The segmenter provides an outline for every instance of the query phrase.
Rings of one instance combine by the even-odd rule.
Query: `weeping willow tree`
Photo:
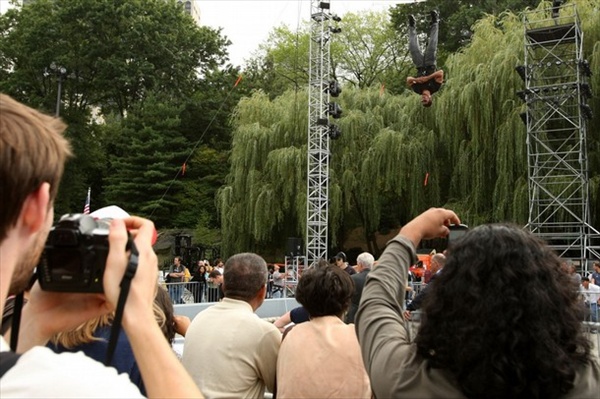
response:
[[[240,101],[232,117],[234,129],[230,161],[231,171],[226,185],[216,195],[222,223],[222,250],[225,255],[244,250],[258,250],[272,244],[277,235],[288,236],[299,235],[304,226],[306,199],[305,184],[307,119],[304,112],[307,108],[307,97],[289,91],[271,102],[265,93],[260,91]]]
[[[526,139],[526,130],[518,115],[526,108],[515,96],[515,91],[523,89],[523,83],[513,69],[523,62],[524,34],[521,17],[510,13],[504,13],[498,16],[488,16],[478,21],[474,28],[475,34],[470,45],[461,52],[453,55],[447,61],[448,81],[435,109],[436,127],[442,139],[451,149],[448,160],[448,165],[454,165],[447,205],[459,211],[463,218],[475,225],[486,222],[510,221],[523,224],[528,220],[528,193]],[[592,62],[594,72],[592,84],[593,91],[597,92],[600,87],[598,79],[600,27],[599,2],[591,0],[575,1],[584,34],[584,55]],[[588,126],[587,134],[592,200],[595,204],[596,214],[598,209],[598,181],[600,172],[598,123],[597,119]],[[591,104],[597,115],[599,107],[596,97]],[[550,7],[550,2],[540,2],[539,10]],[[556,187],[557,192],[563,191],[566,187]]]
[[[380,92],[379,88],[356,89],[346,88],[339,99],[345,114],[338,122],[342,132],[341,139],[331,142],[329,226],[331,247],[341,246],[347,231],[358,226],[363,227],[367,249],[378,255],[373,233],[390,225],[399,226],[432,205],[454,208],[468,224],[507,221],[524,224],[528,216],[528,196],[526,130],[519,116],[524,107],[515,94],[523,85],[514,69],[523,59],[523,26],[520,17],[510,12],[496,16],[487,16],[476,23],[470,45],[448,59],[446,70],[447,84],[435,96],[433,108],[422,108],[418,97],[408,91],[399,96]],[[284,246],[286,236],[304,236],[306,217],[306,183],[307,93],[287,92],[272,101],[261,91],[240,102],[233,116],[234,130],[230,172],[227,184],[218,194],[225,254]],[[577,1],[586,40],[585,51],[593,70],[592,90],[600,92],[600,22],[598,6],[593,0]],[[596,216],[600,210],[598,190],[600,175],[600,129],[597,118],[590,126],[588,136],[592,198]],[[600,116],[600,105],[596,96],[591,103],[594,113]]]
[[[447,62],[448,81],[435,109],[437,131],[450,150],[447,161],[453,168],[448,196],[450,204],[472,225],[485,222],[510,220],[521,223],[527,220],[527,202],[523,195],[527,196],[527,176],[526,129],[519,117],[522,107],[515,94],[523,85],[514,68],[523,57],[523,29],[521,19],[512,13],[505,13],[499,16],[487,16],[479,21],[474,28],[475,34],[470,45],[460,53],[450,56]]]

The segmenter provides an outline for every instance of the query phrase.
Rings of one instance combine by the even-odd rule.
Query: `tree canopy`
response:
[[[398,90],[399,82],[403,82],[412,66],[407,55],[407,42],[399,37],[390,24],[389,17],[385,11],[379,12],[347,13],[338,25],[341,29],[341,33],[331,34],[331,58],[334,77],[348,85],[364,88],[384,85],[388,88]],[[295,32],[286,26],[277,27],[273,30],[266,42],[261,45],[255,57],[250,60],[246,68],[250,83],[255,89],[261,89],[272,98],[283,93],[287,89],[304,90],[308,82],[308,59],[310,36],[309,24],[305,23]]]
[[[38,0],[10,10],[0,16],[0,90],[31,106],[53,112],[59,99],[61,117],[69,126],[66,134],[73,144],[76,157],[68,163],[56,203],[56,214],[77,212],[82,209],[87,187],[92,187],[92,209],[114,202],[141,216],[154,217],[158,227],[195,227],[200,219],[198,204],[186,200],[184,193],[193,192],[210,217],[201,219],[213,229],[218,226],[213,193],[224,181],[224,169],[214,168],[210,183],[202,182],[192,150],[200,145],[225,152],[229,146],[228,112],[244,92],[231,89],[240,71],[227,64],[229,40],[218,30],[197,26],[174,0]],[[188,175],[184,183],[174,178],[188,156]],[[66,72],[59,76],[55,73],[61,66]]]
[[[420,31],[426,32],[430,22],[429,14],[431,10],[438,10],[441,18],[438,47],[440,51],[439,64],[443,64],[447,56],[457,51],[462,47],[470,42],[473,35],[473,28],[477,21],[487,14],[498,15],[505,11],[517,12],[529,7],[536,7],[541,0],[496,0],[492,1],[482,0],[428,0],[424,2],[399,4],[390,9],[391,22],[400,36],[406,36],[408,24],[408,15],[413,14],[417,20],[417,26]]]
[[[66,71],[62,94],[65,108],[87,109],[98,106],[104,114],[117,111],[121,116],[149,91],[188,95],[193,92],[199,75],[225,63],[227,41],[219,32],[207,27],[197,27],[193,21],[174,1],[151,0],[39,0],[21,8],[12,9],[0,17],[0,50],[5,77],[0,86],[3,92],[18,94],[21,100],[53,110],[56,91],[56,76],[48,69],[52,64],[64,67]]]

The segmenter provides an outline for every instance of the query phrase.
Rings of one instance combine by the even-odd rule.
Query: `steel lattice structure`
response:
[[[307,211],[305,248],[306,252],[306,264],[310,265],[322,258],[327,260],[328,242],[328,213],[329,191],[329,158],[328,113],[329,97],[328,84],[330,76],[330,27],[332,16],[329,9],[330,3],[326,1],[311,1],[311,33],[309,61],[308,142],[307,169]]]
[[[543,10],[532,11],[524,14],[525,36],[525,65],[516,69],[525,81],[525,90],[519,93],[527,105],[527,111],[523,116],[527,126],[529,206],[529,218],[527,227],[535,234],[546,241],[559,255],[579,260],[582,267],[587,270],[586,259],[599,256],[598,240],[600,233],[590,225],[590,215],[586,131],[587,119],[591,118],[591,110],[585,101],[591,95],[587,81],[589,69],[583,55],[583,34],[574,4]]]

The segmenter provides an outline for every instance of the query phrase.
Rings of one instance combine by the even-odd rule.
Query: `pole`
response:
[[[58,87],[57,96],[56,107],[55,116],[58,117],[60,116],[60,105],[61,99],[62,79],[62,75],[60,72],[58,75]]]

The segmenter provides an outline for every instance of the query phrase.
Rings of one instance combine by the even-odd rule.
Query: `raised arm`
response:
[[[429,76],[433,79],[438,83],[441,84],[443,84],[444,80],[444,74],[443,70],[438,70]]]
[[[376,397],[397,397],[402,384],[409,378],[405,373],[414,373],[409,366],[403,367],[404,362],[411,362],[411,347],[402,314],[404,302],[404,295],[409,265],[416,263],[415,248],[422,239],[446,236],[449,232],[447,225],[451,223],[458,224],[459,220],[455,213],[449,210],[438,208],[432,208],[414,219],[402,228],[399,234],[389,242],[376,267],[368,275],[355,321],[357,333],[365,366],[369,376]]]

